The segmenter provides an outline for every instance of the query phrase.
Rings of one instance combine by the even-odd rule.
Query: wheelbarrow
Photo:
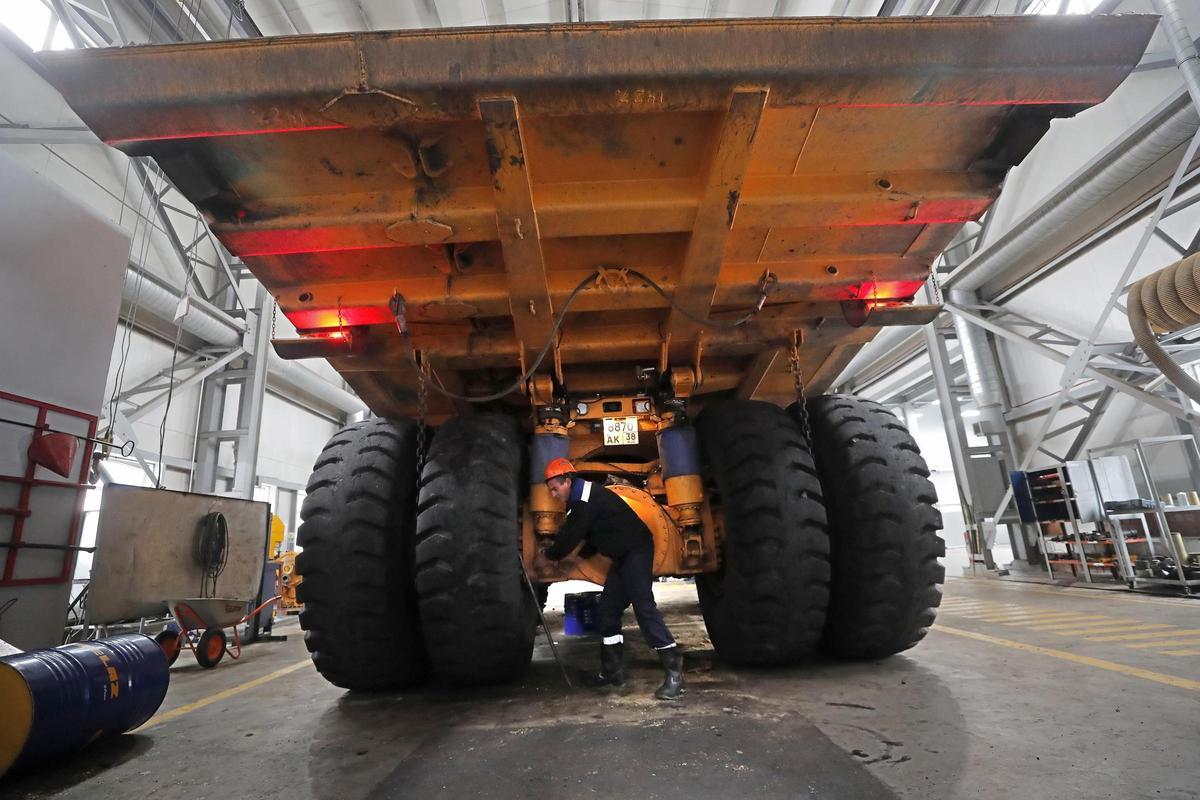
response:
[[[281,598],[276,595],[248,613],[244,613],[251,601],[223,598],[186,598],[166,601],[175,621],[155,637],[171,665],[176,661],[184,645],[191,649],[198,663],[205,668],[214,668],[227,652],[232,659],[240,658],[241,645],[238,627]],[[232,648],[225,632],[225,628],[232,628]]]

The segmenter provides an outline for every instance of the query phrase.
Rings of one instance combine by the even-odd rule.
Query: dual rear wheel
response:
[[[943,541],[936,534],[942,523],[928,469],[911,435],[893,414],[877,403],[850,396],[830,395],[810,400],[807,409],[812,432],[811,445],[804,437],[799,406],[783,410],[771,404],[752,401],[729,402],[706,409],[698,421],[706,461],[710,464],[716,500],[724,518],[725,542],[721,570],[696,577],[701,606],[714,649],[727,661],[755,665],[784,665],[821,652],[845,658],[882,658],[912,647],[923,638],[932,623],[941,598]]]
[[[303,549],[295,563],[304,580],[297,588],[305,641],[319,672],[331,682],[348,689],[373,690],[401,688],[419,683],[430,673],[463,685],[512,680],[528,666],[532,655],[535,609],[520,568],[520,481],[523,450],[514,421],[510,417],[481,415],[451,420],[441,427],[431,446],[418,485],[415,424],[407,420],[373,419],[351,425],[336,433],[318,459],[302,510],[297,542]]]
[[[431,673],[459,684],[495,683],[519,677],[531,660],[536,612],[519,563],[522,439],[511,417],[482,415],[453,419],[437,430],[418,483],[414,423],[373,418],[338,431],[318,459],[301,513],[297,570],[303,575],[300,622],[316,668],[335,685],[372,691],[415,685]],[[822,650],[843,657],[880,658],[911,647],[925,635],[940,600],[942,540],[936,536],[940,523],[928,470],[907,430],[882,406],[850,396],[825,396],[809,402],[813,445],[802,434],[797,410],[751,401],[728,402],[705,409],[697,422],[713,500],[723,519],[725,538],[720,571],[696,578],[703,616],[717,654],[730,662],[759,665],[788,665]]]

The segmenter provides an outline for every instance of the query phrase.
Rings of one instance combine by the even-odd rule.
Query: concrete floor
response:
[[[842,798],[1197,798],[1200,789],[1200,602],[980,579],[949,579],[944,613],[924,644],[878,664],[822,662],[783,671],[733,669],[714,659],[690,584],[660,584],[658,594],[684,650],[690,694],[679,704],[659,704],[648,697],[660,678],[651,655],[640,643],[633,649],[631,681],[624,690],[567,692],[543,639],[526,681],[475,692],[432,686],[413,692],[359,698],[328,685],[309,667],[297,627],[279,626],[290,639],[251,646],[241,659],[204,672],[186,654],[174,668],[172,688],[158,716],[138,732],[103,743],[41,771],[0,782],[0,798],[270,798],[344,800],[367,798],[787,797]],[[583,669],[595,658],[595,642],[561,639],[568,662]]]

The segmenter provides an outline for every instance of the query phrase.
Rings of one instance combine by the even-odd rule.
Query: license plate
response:
[[[621,445],[634,445],[639,444],[638,417],[631,416],[616,418],[603,418],[604,446]]]

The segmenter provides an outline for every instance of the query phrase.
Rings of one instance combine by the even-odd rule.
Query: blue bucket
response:
[[[597,603],[601,592],[594,591],[581,593],[566,594],[564,601],[564,634],[570,636],[582,636],[594,632],[596,628],[595,620]]]
[[[118,735],[141,725],[157,711],[166,695],[169,679],[169,668],[162,648],[149,636],[130,634],[19,654],[0,658],[0,705],[5,719],[0,727],[0,776],[15,767],[23,767],[85,746],[104,736]]]

